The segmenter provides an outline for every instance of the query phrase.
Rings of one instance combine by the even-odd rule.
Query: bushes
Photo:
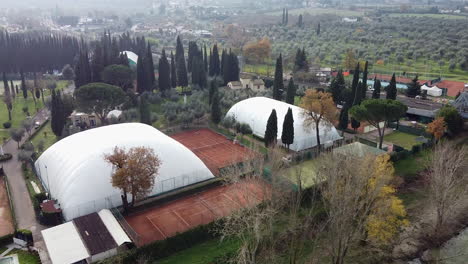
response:
[[[219,225],[221,220],[219,220],[208,224],[200,226],[161,241],[157,241],[153,243],[128,251],[120,255],[102,262],[100,263],[114,263],[133,264],[143,257],[152,261],[167,257],[175,253],[193,246],[197,244],[217,237],[217,234],[211,231],[215,226]]]
[[[12,125],[11,122],[7,121],[9,122],[5,122],[4,121],[3,126],[5,129],[9,129],[11,126]]]
[[[0,162],[7,161],[11,159],[12,158],[12,154],[8,153],[4,153],[6,154],[0,155]]]
[[[13,242],[13,239],[14,235],[12,234],[8,234],[10,235],[7,235],[0,237],[0,247],[2,247],[7,245]]]

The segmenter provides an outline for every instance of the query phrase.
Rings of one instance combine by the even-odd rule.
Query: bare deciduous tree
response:
[[[468,192],[468,180],[466,174],[468,162],[467,160],[468,148],[466,145],[458,146],[450,142],[441,142],[436,145],[430,157],[428,179],[430,191],[429,198],[435,210],[436,216],[434,227],[434,235],[442,230],[447,221],[451,216],[454,210],[460,203]]]

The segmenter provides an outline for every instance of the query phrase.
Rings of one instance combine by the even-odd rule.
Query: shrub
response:
[[[11,126],[12,125],[11,122],[7,121],[9,122],[5,122],[4,121],[3,126],[5,129],[9,129]]]
[[[12,158],[12,154],[8,153],[4,153],[6,154],[0,155],[0,162],[7,161],[11,159]]]
[[[411,152],[414,154],[416,154],[420,152],[422,147],[421,145],[414,145],[412,148]]]
[[[13,239],[14,235],[12,234],[8,234],[10,235],[7,235],[0,237],[0,247],[2,247],[12,243],[13,241]]]

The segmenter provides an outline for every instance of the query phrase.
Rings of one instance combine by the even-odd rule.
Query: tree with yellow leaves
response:
[[[258,63],[263,63],[266,59],[270,57],[271,51],[271,44],[269,39],[265,37],[265,38],[262,39],[256,42],[251,42],[246,44],[243,48],[243,53],[245,57],[246,57],[248,61]]]
[[[113,165],[114,169],[111,180],[113,187],[119,188],[122,192],[122,199],[125,210],[127,209],[128,203],[127,195],[131,194],[132,197],[131,206],[133,206],[136,200],[144,197],[149,194],[155,183],[155,178],[158,174],[159,169],[161,165],[161,161],[152,149],[144,147],[136,147],[132,148],[127,151],[123,148],[115,147],[112,154],[105,154],[104,159],[108,162]]]
[[[309,126],[315,123],[317,145],[319,149],[321,144],[320,139],[320,131],[319,126],[323,120],[322,125],[328,126],[332,126],[331,121],[335,119],[337,114],[337,110],[331,93],[322,92],[314,89],[307,89],[303,98],[300,105],[303,109],[303,115],[305,118],[304,126]]]
[[[437,117],[433,122],[429,123],[427,128],[427,132],[433,135],[436,141],[439,141],[440,139],[444,134],[447,128],[447,125],[443,117]]]
[[[376,156],[356,157],[353,153],[345,154],[331,153],[320,157],[320,166],[317,170],[317,182],[327,182],[320,185],[322,197],[327,215],[326,226],[326,244],[331,255],[331,263],[336,264],[345,264],[345,258],[354,239],[363,239],[367,233],[367,239],[377,243],[388,243],[397,234],[401,227],[409,223],[403,218],[407,215],[401,201],[393,195],[395,191],[391,185],[394,175],[394,169],[388,155]]]

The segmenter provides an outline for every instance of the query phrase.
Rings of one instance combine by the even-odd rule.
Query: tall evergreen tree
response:
[[[316,33],[317,36],[319,36],[321,32],[321,26],[320,21],[317,26]]]
[[[148,76],[147,75],[148,81],[148,90],[152,90],[155,84],[155,76],[154,72],[155,72],[153,59],[151,47],[150,43],[148,42],[147,48],[147,52],[145,58],[145,71]],[[167,57],[166,60],[167,62]]]
[[[360,77],[360,63],[358,62],[354,71],[352,83],[351,89],[352,91],[352,103],[354,106],[354,102],[356,99],[356,92],[358,88],[358,85]]]
[[[290,109],[289,107],[286,116],[285,114],[283,125],[282,133],[281,140],[282,138],[282,143],[286,145],[289,151],[289,146],[294,143],[294,120],[291,107]]]
[[[288,17],[289,19],[288,13],[288,9],[286,9],[285,21],[285,25],[288,25]]]
[[[176,70],[177,80],[177,85],[180,86],[184,87],[188,86],[188,77],[185,59],[184,50],[180,37],[179,35],[177,38],[176,55],[175,53],[176,65],[177,72]]]
[[[53,132],[57,137],[61,137],[62,135],[63,129],[65,126],[67,118],[70,113],[70,109],[67,109],[62,99],[60,92],[56,92],[55,90],[52,91],[51,110],[51,127]]]
[[[213,47],[212,54],[211,52],[210,58],[210,62],[209,75],[212,76],[216,76],[220,75],[220,61],[219,54],[217,46],[217,44],[216,43]]]
[[[141,94],[146,91],[148,90],[148,80],[147,75],[145,71],[145,65],[143,60],[143,56],[141,53],[138,57],[137,64],[137,90],[139,94]]]
[[[14,80],[10,80],[10,85],[12,98],[14,99],[16,96],[15,87],[13,81]]]
[[[290,78],[287,89],[286,98],[286,103],[294,105],[294,102],[296,94],[296,87],[294,83],[293,78]]]
[[[330,91],[332,95],[333,99],[336,104],[341,104],[344,99],[344,92],[346,88],[345,85],[345,81],[343,73],[341,69],[338,72],[336,77],[332,79],[332,81],[330,85]]]
[[[213,99],[214,94],[218,92],[218,87],[217,83],[213,78],[213,81],[212,79],[210,83],[209,94],[209,105],[212,105]]]
[[[229,57],[229,61],[230,67],[229,65],[230,71],[230,81],[238,81],[240,76],[240,71],[239,62],[238,58],[236,54],[232,52],[230,52]]]
[[[229,66],[229,62],[227,56],[226,50],[224,49],[223,49],[221,57],[220,71],[221,75],[222,76],[224,81],[224,85],[228,85],[227,84],[229,81],[229,70],[230,72]]]
[[[168,91],[169,91],[171,87],[171,83],[170,68],[164,49],[163,48],[162,53],[162,54],[159,60],[159,78],[158,80],[159,88],[163,96],[165,96],[167,90]]]
[[[414,79],[412,79],[411,83],[408,85],[408,89],[406,91],[406,95],[409,97],[413,98],[421,94],[421,86],[419,83],[418,79],[418,75],[416,75]]]
[[[365,64],[362,80],[362,85],[361,98],[363,101],[366,97],[367,90],[368,72],[368,61],[366,61]]]
[[[268,119],[265,133],[264,138],[264,142],[266,147],[270,147],[276,143],[278,130],[277,123],[277,116],[276,111],[277,110],[273,109]]]
[[[192,64],[194,56],[198,55],[198,47],[195,41],[190,41],[188,47],[188,51],[187,66],[188,72],[191,72],[192,68]]]
[[[211,111],[211,121],[218,125],[221,120],[221,114],[219,93],[216,89],[215,91],[212,98]]]
[[[139,107],[140,123],[143,123],[148,125],[152,125],[151,120],[151,112],[149,103],[147,101],[146,97],[143,95],[144,96],[140,96]]]
[[[273,91],[273,99],[277,100],[281,100],[283,89],[284,91],[283,75],[282,60],[282,56],[280,53],[280,55],[277,59],[276,63],[274,80]]]
[[[208,72],[208,57],[207,52],[206,45],[204,45],[203,54],[204,69],[207,74]]]
[[[299,28],[302,28],[303,26],[303,16],[301,13],[298,18],[298,23],[297,24]]]
[[[13,106],[12,102],[12,98],[7,78],[5,72],[3,72],[4,93],[4,101],[7,108],[9,120],[10,121],[12,120],[12,116],[11,113]]]
[[[348,127],[349,121],[349,109],[347,105],[345,105],[341,110],[340,114],[339,119],[338,129],[342,130],[344,135],[344,129],[345,131]]]
[[[372,97],[374,99],[380,99],[381,88],[381,84],[380,80],[379,80],[376,78],[374,78],[373,90]]]
[[[172,50],[171,52],[171,62],[170,67],[171,75],[171,86],[172,88],[176,88],[177,84],[176,65],[174,57]]]
[[[282,19],[281,25],[285,25],[285,21],[286,13],[285,8],[283,8]]]
[[[20,73],[21,79],[21,88],[23,95],[24,99],[27,99],[28,96],[27,91],[27,87],[26,85],[24,72],[21,69]]]
[[[396,100],[397,94],[396,81],[395,72],[392,76],[391,80],[389,84],[386,88],[386,99]]]

